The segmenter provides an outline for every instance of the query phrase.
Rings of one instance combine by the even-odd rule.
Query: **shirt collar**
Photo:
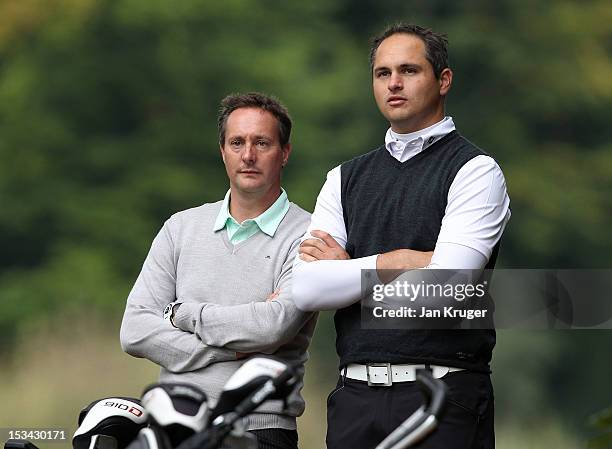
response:
[[[272,237],[273,237],[280,223],[288,211],[290,204],[285,190],[281,188],[281,194],[271,206],[261,214],[251,220],[255,222],[261,231]],[[229,207],[231,188],[225,196],[218,215],[214,224],[213,231],[218,231],[225,228],[228,220],[232,220],[237,223],[237,222],[231,215],[229,211]]]
[[[408,151],[413,152],[415,155],[425,149],[445,135],[455,130],[455,126],[451,116],[447,116],[435,124],[421,130],[406,134],[400,134],[395,132],[389,127],[385,136],[385,146],[392,156],[400,159],[404,153]]]

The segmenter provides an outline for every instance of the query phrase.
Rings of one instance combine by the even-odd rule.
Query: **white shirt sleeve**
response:
[[[460,244],[451,243],[437,242],[431,262],[425,269],[451,269],[474,270],[481,270],[486,266],[488,259],[482,253],[471,248]]]
[[[309,233],[314,230],[323,230],[328,233],[344,248],[346,247],[347,237],[347,233],[344,221],[343,210],[341,198],[341,176],[340,165],[328,172],[326,180],[317,198],[314,211],[311,217],[311,221],[303,240],[309,238],[313,238]],[[299,258],[295,261],[302,261]]]
[[[440,232],[429,269],[483,269],[490,258],[493,249],[499,240],[510,217],[509,202],[503,172],[491,157],[482,155],[467,162],[458,172],[449,190],[447,205]],[[375,270],[377,255],[348,260],[319,261],[308,263],[296,257],[293,270],[293,298],[298,308],[306,311],[331,310],[347,307],[362,298],[361,269]],[[311,223],[304,238],[312,238],[310,231],[319,229],[328,232],[342,247],[346,246],[347,234],[342,210],[340,166],[330,171],[320,193],[311,219]]]
[[[470,160],[459,170],[449,189],[447,204],[432,261],[433,263],[440,243],[454,243],[480,252],[486,259],[483,267],[489,259],[495,246],[500,239],[507,223],[510,218],[509,199],[503,174],[496,162],[489,156],[481,155]],[[444,265],[436,268],[467,269],[478,269],[466,266],[458,253],[452,262],[446,257],[437,259]],[[440,249],[447,247],[443,245]]]

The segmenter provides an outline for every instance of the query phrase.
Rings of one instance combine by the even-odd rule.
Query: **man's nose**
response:
[[[257,155],[257,151],[255,147],[252,143],[248,142],[246,142],[243,150],[241,155],[241,159],[246,163],[253,163],[256,161]]]
[[[403,87],[403,81],[400,75],[399,74],[394,72],[390,75],[388,85],[388,89],[393,92],[396,91],[401,90]]]

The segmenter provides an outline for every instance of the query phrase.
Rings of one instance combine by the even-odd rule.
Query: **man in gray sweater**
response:
[[[231,184],[224,200],[179,212],[168,219],[154,240],[141,272],[128,298],[120,334],[122,349],[131,355],[148,359],[161,366],[160,381],[185,382],[198,385],[215,405],[224,384],[252,353],[272,354],[297,367],[301,377],[317,314],[302,312],[296,308],[291,296],[292,265],[302,236],[309,222],[310,214],[288,200],[286,192],[281,188],[281,173],[291,153],[290,135],[291,120],[285,108],[274,99],[258,93],[231,95],[222,100],[218,121],[220,152]],[[268,401],[248,418],[248,429],[253,431],[261,448],[297,448],[296,417],[302,414],[305,405],[299,391],[288,400],[288,408],[283,410],[282,401]]]

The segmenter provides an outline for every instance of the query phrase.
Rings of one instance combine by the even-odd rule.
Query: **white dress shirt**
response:
[[[430,265],[425,268],[446,269],[469,269],[480,270],[485,267],[510,217],[509,199],[503,174],[496,162],[489,156],[479,155],[467,162],[457,173],[449,189],[446,209]],[[324,260],[307,263],[297,255],[293,269],[293,298],[298,308],[309,311],[320,310],[333,310],[346,307],[361,299],[361,270],[376,270],[377,255],[348,260]],[[308,230],[303,239],[312,238],[310,231],[319,230],[327,232],[345,249],[347,236],[341,199],[341,176],[340,165],[330,171],[318,197]],[[439,122],[427,128],[408,134],[398,134],[389,129],[385,137],[385,147],[395,159],[404,162],[430,147],[435,142],[455,129],[452,117],[446,117]]]

